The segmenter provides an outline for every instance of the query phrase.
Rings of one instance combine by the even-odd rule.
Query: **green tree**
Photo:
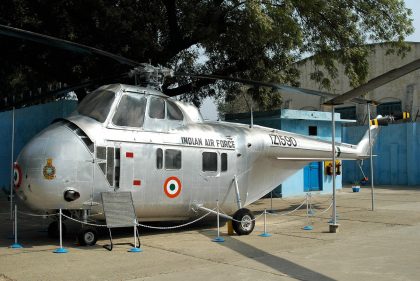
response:
[[[410,10],[406,9],[402,0],[317,0],[310,1],[292,0],[246,0],[242,1],[202,0],[179,1],[173,0],[150,1],[128,0],[9,0],[0,2],[0,23],[73,41],[109,51],[142,62],[149,62],[171,67],[178,71],[225,75],[296,85],[299,74],[295,67],[295,63],[309,54],[317,54],[315,62],[326,69],[332,78],[337,73],[336,64],[342,63],[353,86],[362,83],[366,77],[368,67],[366,58],[370,51],[366,42],[393,42],[394,50],[403,53],[406,49],[403,39],[413,31]],[[33,92],[40,87],[49,87],[59,82],[70,84],[86,79],[104,77],[127,70],[126,66],[117,64],[113,61],[96,56],[89,56],[51,48],[2,36],[0,79],[2,96]],[[185,78],[177,80],[179,88],[165,88],[168,93],[190,93],[185,97],[198,104],[203,96],[226,94],[228,99],[239,91],[238,85],[226,82]],[[256,103],[269,108],[273,95],[270,89],[261,89],[253,97]],[[323,81],[324,86],[328,89],[328,82]],[[323,76],[318,73],[313,78]],[[277,100],[273,106],[279,105]]]

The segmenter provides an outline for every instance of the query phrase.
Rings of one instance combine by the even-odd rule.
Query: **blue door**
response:
[[[308,165],[304,167],[304,191],[307,192],[314,191],[318,191],[322,190],[322,174],[321,163],[323,162],[313,162]]]

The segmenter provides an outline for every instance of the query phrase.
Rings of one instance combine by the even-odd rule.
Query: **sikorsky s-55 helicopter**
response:
[[[254,227],[253,213],[245,207],[259,199],[307,164],[314,161],[331,160],[332,143],[272,128],[223,122],[205,122],[196,106],[172,99],[153,87],[112,84],[98,88],[81,101],[76,111],[69,117],[55,122],[41,132],[26,145],[18,156],[14,168],[14,179],[15,191],[21,200],[34,209],[53,213],[60,209],[67,210],[72,216],[87,219],[88,214],[101,214],[102,209],[100,196],[102,192],[131,191],[138,221],[187,220],[198,216],[200,211],[213,209],[218,203],[228,217],[234,218],[234,229],[238,235],[251,233]],[[389,72],[343,95],[339,96],[275,84],[206,75],[195,75],[195,77],[210,79],[223,79],[251,84],[273,87],[308,94],[314,93],[335,97],[328,102],[333,106],[348,100],[367,102],[358,96],[420,67],[420,59],[410,64]],[[1,26],[0,34],[49,44],[71,46],[98,53],[133,64],[141,74],[153,77],[164,77],[172,71],[141,64],[86,46],[22,30]],[[337,159],[362,159],[369,156],[369,141],[367,132],[357,145],[338,143],[335,149]],[[90,228],[85,228],[80,231],[79,241],[83,246],[96,244],[96,231]],[[379,128],[377,122],[369,127],[373,140],[376,136]],[[54,221],[49,228],[58,227]]]

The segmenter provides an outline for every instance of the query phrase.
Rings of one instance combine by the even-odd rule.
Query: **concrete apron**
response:
[[[111,253],[101,247],[109,242],[106,229],[101,230],[97,245],[90,247],[81,247],[76,244],[74,236],[79,226],[67,222],[70,234],[62,241],[70,253],[61,255],[53,253],[60,241],[48,238],[45,232],[40,231],[48,226],[49,221],[38,218],[19,216],[18,226],[19,242],[25,248],[19,249],[9,249],[14,240],[9,240],[12,228],[8,215],[0,215],[0,280],[175,280],[219,280],[227,278],[238,280],[416,280],[420,274],[420,245],[418,238],[420,227],[420,189],[376,187],[376,211],[370,211],[370,189],[364,188],[358,193],[353,193],[349,187],[337,193],[337,205],[339,233],[329,233],[329,222],[332,210],[322,213],[329,205],[331,196],[312,194],[314,216],[307,218],[305,205],[297,211],[287,216],[281,215],[298,207],[305,198],[273,199],[273,209],[276,215],[267,215],[267,231],[272,237],[259,237],[264,230],[263,215],[258,219],[253,234],[246,236],[228,236],[226,225],[221,230],[221,235],[226,241],[222,243],[210,242],[217,234],[215,216],[210,223],[204,223],[183,229],[173,231],[140,229],[143,253],[129,253],[130,246],[124,243],[132,243],[132,229],[117,231],[114,238],[117,244]],[[262,199],[249,207],[259,215],[265,208],[270,209],[270,199]],[[6,213],[10,210],[6,197],[2,194],[0,198],[0,214]],[[309,223],[314,230],[302,230]]]

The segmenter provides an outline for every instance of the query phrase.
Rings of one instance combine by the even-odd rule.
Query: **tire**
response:
[[[255,218],[252,212],[245,208],[241,208],[243,209],[239,209],[233,216],[233,219],[232,224],[234,231],[239,235],[249,235],[253,230],[255,226]]]
[[[78,235],[78,241],[81,246],[92,246],[96,244],[98,237],[97,231],[95,229],[91,228],[85,228],[81,230]]]
[[[59,233],[60,235],[59,228],[59,223],[58,221],[54,221],[50,223],[48,227],[48,236],[51,238],[55,238],[53,239],[59,238]],[[66,224],[62,223],[62,233],[64,238],[66,235],[67,230],[65,225]]]

